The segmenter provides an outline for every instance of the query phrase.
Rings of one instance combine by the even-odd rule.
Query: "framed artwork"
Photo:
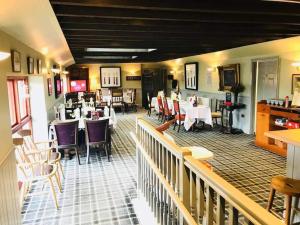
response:
[[[34,59],[31,57],[27,57],[27,64],[28,70],[28,74],[33,74],[34,70]]]
[[[37,72],[39,75],[42,71],[42,60],[41,59],[37,59]]]
[[[187,63],[184,65],[185,77],[185,89],[194,90],[198,90],[198,63],[194,62],[196,63]]]
[[[47,78],[48,93],[48,96],[51,96],[52,94],[52,82],[51,78]]]
[[[127,75],[126,78],[127,81],[140,81],[141,80],[141,76],[135,76]]]
[[[232,87],[232,86],[236,85],[240,83],[240,64],[229,64],[231,65],[220,66],[218,67],[219,75],[219,91],[230,91]]]
[[[297,88],[299,93],[300,91],[300,74],[293,74],[292,77],[292,84],[291,93],[294,94],[294,92]]]
[[[117,87],[121,87],[121,67],[100,67],[100,73],[101,87],[104,88]]]
[[[12,71],[15,72],[21,72],[21,56],[20,52],[16,51],[17,50],[13,50],[11,51],[12,67]]]
[[[54,84],[55,94],[55,98],[58,98],[60,96],[61,92],[61,82],[60,75],[55,75],[54,78]]]

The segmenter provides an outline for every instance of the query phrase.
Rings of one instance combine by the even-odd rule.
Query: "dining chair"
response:
[[[175,100],[173,101],[173,105],[175,113],[175,117],[174,128],[173,127],[174,131],[178,122],[178,128],[177,132],[179,132],[182,122],[186,121],[185,120],[186,115],[185,114],[181,114],[180,112],[180,108],[179,101]]]
[[[114,88],[113,90],[112,88],[112,96],[111,107],[115,109],[116,108],[120,108],[121,111],[124,115],[124,105],[123,94],[123,90],[118,88]]]
[[[22,206],[24,200],[31,189],[33,183],[41,181],[44,187],[45,182],[49,182],[52,196],[57,210],[59,207],[53,181],[53,177],[55,179],[58,186],[59,191],[62,192],[62,188],[56,164],[50,163],[42,159],[41,153],[39,152],[26,153],[26,151],[24,148],[24,138],[13,138],[13,143],[15,147],[15,151],[17,166],[17,168],[20,173],[19,179],[21,184],[20,193],[20,205]],[[37,155],[41,155],[38,158]]]
[[[172,110],[169,109],[167,98],[163,98],[163,122],[167,121],[165,120],[170,120],[172,117]]]
[[[137,112],[136,95],[136,89],[127,89],[126,93],[125,91],[124,94],[123,98],[124,102],[124,106],[126,111],[130,110],[130,109],[135,111],[136,112]]]
[[[85,137],[86,142],[87,152],[87,157],[86,161],[87,165],[89,163],[90,153],[90,146],[102,146],[106,152],[108,159],[109,162],[110,160],[110,156],[111,152],[110,145],[110,136],[109,123],[109,119],[103,119],[99,120],[85,120],[85,133],[86,139]]]
[[[49,163],[56,164],[61,173],[62,177],[64,177],[64,173],[62,168],[61,159],[61,154],[60,152],[52,151],[56,149],[55,148],[56,140],[49,140],[37,142],[34,142],[32,135],[32,133],[30,129],[23,129],[18,132],[19,135],[23,138],[24,142],[24,148],[25,146],[27,152],[29,153],[38,152],[42,155],[44,155],[44,159]]]
[[[215,107],[213,112],[212,110],[211,116],[212,114],[212,119],[215,120],[216,125],[218,125],[218,119],[221,119],[222,128],[223,126],[222,110],[222,108],[221,108],[224,103],[224,100],[215,99]],[[213,105],[212,103],[211,105]]]
[[[147,92],[147,99],[148,111],[147,112],[148,116],[151,116],[152,110],[152,109],[155,107],[151,105],[151,98],[149,92]]]
[[[163,104],[161,96],[159,96],[157,97],[158,109],[159,107],[158,115],[158,119],[159,121],[161,116],[161,119],[163,122],[164,112]]]
[[[53,123],[54,128],[54,132],[55,138],[57,142],[56,147],[57,152],[59,150],[74,149],[77,157],[78,163],[80,166],[80,161],[78,149],[79,149],[78,140],[78,127],[79,121],[77,120],[73,120],[75,121],[61,122],[62,121],[57,122],[57,121]]]

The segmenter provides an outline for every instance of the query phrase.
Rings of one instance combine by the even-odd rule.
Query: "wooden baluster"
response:
[[[204,214],[205,201],[204,196],[205,196],[204,193],[205,190],[204,181],[197,177],[196,180],[196,205],[198,218],[197,222],[200,223],[202,223]]]
[[[181,158],[180,161],[180,172],[179,177],[180,181],[179,195],[182,202],[186,208],[189,208],[190,205],[189,200],[190,195],[189,192],[190,191],[189,184],[189,168],[185,167],[183,158]],[[179,224],[183,224],[183,218],[181,215]]]
[[[221,196],[218,194],[217,197],[217,203],[216,220],[216,225],[225,225],[225,199]]]
[[[229,213],[228,220],[228,225],[238,225],[238,218],[239,214],[237,209],[230,205],[228,209]]]
[[[190,208],[189,210],[192,216],[197,220],[198,216],[196,208],[196,175],[192,172],[194,171],[190,170]]]
[[[164,222],[164,206],[163,191],[163,186],[164,185],[160,184],[160,212],[161,217],[160,219],[162,225]]]
[[[165,176],[167,181],[168,183],[169,181],[169,175],[168,177],[169,173],[169,154],[168,149],[166,149],[165,154],[165,158],[166,162],[165,160],[166,166]]]
[[[211,187],[207,187],[206,192],[206,215],[207,225],[213,225],[213,221],[214,217],[213,212],[214,214],[213,207],[214,209],[213,201],[214,195],[214,191]]]

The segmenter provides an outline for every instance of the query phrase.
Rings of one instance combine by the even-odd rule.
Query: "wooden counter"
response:
[[[288,144],[292,144],[292,145],[300,147],[300,129],[289,129],[291,130],[287,130],[269,131],[268,131],[263,134],[268,137],[279,141],[284,142]]]

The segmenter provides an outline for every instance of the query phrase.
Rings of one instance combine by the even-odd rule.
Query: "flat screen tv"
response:
[[[54,84],[55,94],[55,98],[58,98],[60,95],[62,91],[61,86],[61,82],[60,75],[56,75],[55,77],[54,75]]]
[[[240,83],[240,64],[229,64],[231,65],[220,66],[218,67],[219,75],[219,90],[222,91],[230,91],[232,86],[236,85]]]
[[[86,80],[74,80],[70,81],[70,91],[73,92],[86,92],[87,90],[87,85]]]

